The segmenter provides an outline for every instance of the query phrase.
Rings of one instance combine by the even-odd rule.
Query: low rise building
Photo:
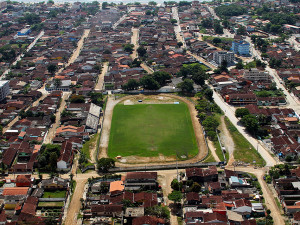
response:
[[[270,79],[270,77],[268,73],[264,71],[259,70],[256,68],[252,68],[254,69],[245,70],[244,73],[244,77],[246,80],[255,81],[255,82],[260,81],[269,81]]]

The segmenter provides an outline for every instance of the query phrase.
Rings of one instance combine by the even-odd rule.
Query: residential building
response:
[[[69,186],[69,185],[68,181],[62,178],[56,177],[53,178],[41,181],[41,187],[45,189],[46,190],[66,190]]]
[[[234,41],[232,42],[232,46],[231,50],[236,54],[241,55],[249,55],[250,45],[248,42],[241,40],[239,41]]]
[[[60,156],[57,161],[57,169],[61,171],[65,171],[70,169],[72,165],[73,157],[73,146],[71,142],[67,141],[63,143],[61,149]]]
[[[0,82],[0,101],[4,100],[9,93],[9,81],[3,80],[1,81]]]
[[[125,181],[125,190],[138,190],[143,187],[147,187],[150,189],[156,188],[157,186],[157,172],[130,172],[128,173],[127,173]]]
[[[244,77],[246,80],[255,81],[255,82],[260,81],[269,81],[270,79],[270,77],[268,73],[264,71],[259,70],[256,68],[252,68],[254,69],[245,70],[244,73]]]
[[[98,128],[99,122],[101,111],[101,107],[98,106],[92,103],[91,103],[88,115],[86,121],[85,131],[91,133],[96,133]]]
[[[227,63],[227,65],[233,64],[234,62],[234,54],[233,52],[219,51],[218,52],[214,52],[213,55],[213,60],[217,65],[221,65],[223,61],[226,61]]]

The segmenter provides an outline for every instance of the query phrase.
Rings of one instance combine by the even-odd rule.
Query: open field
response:
[[[129,156],[156,157],[161,155],[176,158],[176,152],[178,157],[178,158],[183,160],[194,157],[198,152],[198,147],[190,115],[189,109],[185,103],[181,102],[178,104],[143,104],[131,105],[117,104],[114,109],[113,113],[108,150],[108,156],[113,157],[120,156],[124,157]]]
[[[39,208],[43,207],[48,208],[60,208],[64,206],[64,202],[39,202],[38,206]]]
[[[256,161],[256,165],[262,166],[266,165],[264,160],[256,150],[240,133],[235,126],[231,123],[227,117],[226,116],[225,121],[226,125],[231,135],[236,147],[235,146],[234,155],[234,159],[237,161],[241,161],[247,163],[253,163],[253,161]]]
[[[43,197],[44,198],[65,198],[66,196],[66,191],[55,191],[53,192],[44,192]]]

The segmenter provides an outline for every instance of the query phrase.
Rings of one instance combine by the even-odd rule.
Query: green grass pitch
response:
[[[177,155],[179,159],[184,155],[188,158],[195,156],[198,152],[197,143],[188,107],[185,103],[181,102],[178,104],[149,104],[127,105],[119,104],[115,106],[112,120],[108,150],[109,157],[123,156],[121,157],[131,156],[152,157],[161,154],[165,156],[173,156]]]

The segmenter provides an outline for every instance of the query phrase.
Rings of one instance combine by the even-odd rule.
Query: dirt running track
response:
[[[161,94],[158,96],[163,96],[180,100],[186,103],[189,109],[194,130],[197,141],[199,151],[197,155],[193,158],[188,160],[182,161],[177,162],[179,163],[195,163],[200,161],[204,159],[208,152],[207,146],[206,146],[201,126],[197,117],[197,112],[193,103],[186,99],[175,95],[167,94]],[[109,140],[110,130],[113,111],[114,106],[118,103],[124,100],[129,99],[134,97],[132,96],[126,96],[115,101],[113,96],[109,96],[105,113],[105,117],[103,127],[102,133],[100,141],[100,150],[98,158],[108,157],[107,152]],[[141,163],[129,164],[121,163],[117,162],[115,166],[119,167],[145,166],[145,163],[153,165],[163,165],[172,164],[175,162],[165,162],[165,160],[161,160],[157,157],[158,160],[154,160],[157,162],[151,163],[153,160],[146,162]]]

